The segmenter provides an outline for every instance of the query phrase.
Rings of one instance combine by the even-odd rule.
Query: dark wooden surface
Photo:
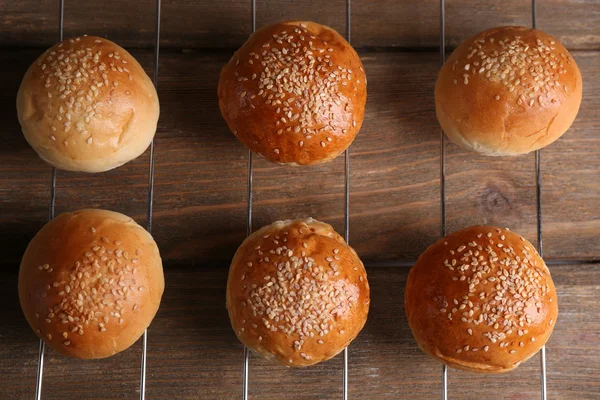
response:
[[[439,59],[435,53],[410,52],[362,52],[362,56],[369,79],[369,95],[365,123],[351,150],[351,241],[366,263],[415,259],[439,234],[440,215],[439,170],[439,130],[433,110],[433,87]],[[230,55],[164,51],[161,56],[159,88],[162,110],[156,142],[155,235],[166,261],[177,260],[226,264],[245,235],[247,151],[239,144],[221,119],[216,98],[216,85],[219,69]],[[597,111],[600,104],[600,52],[576,51],[574,55],[583,72],[585,84],[583,108],[569,133],[542,152],[545,255],[549,258],[591,258],[600,256],[600,118]],[[452,231],[471,224],[495,224],[509,227],[536,241],[536,216],[534,156],[490,158],[474,155],[447,143],[446,152],[448,229]],[[28,241],[44,222],[48,207],[50,169],[39,159],[21,136],[14,110],[15,93],[22,73],[39,52],[33,49],[0,52],[0,63],[12,66],[0,78],[0,111],[5,131],[0,163],[2,189],[0,219],[3,225],[4,261],[17,264]],[[322,166],[304,168],[280,167],[258,159],[255,164],[254,223],[256,228],[276,220],[310,215],[332,223],[341,232],[343,228],[344,157]],[[123,167],[104,174],[89,175],[59,171],[57,183],[57,213],[84,207],[103,207],[127,213],[143,223],[146,217],[148,153]],[[136,53],[145,66],[152,66],[150,51]]]
[[[241,347],[230,330],[224,306],[224,287],[229,260],[245,235],[247,152],[234,138],[220,116],[215,92],[219,70],[250,31],[250,1],[203,2],[163,0],[159,82],[161,117],[156,138],[156,170],[153,232],[165,261],[167,287],[162,307],[149,332],[148,399],[233,399],[241,397]],[[439,399],[440,365],[424,356],[414,345],[403,313],[403,290],[408,268],[390,266],[412,261],[440,234],[439,144],[440,134],[433,107],[433,87],[438,67],[439,10],[437,1],[353,1],[352,40],[360,51],[369,80],[366,120],[351,150],[350,241],[367,265],[373,295],[371,314],[365,330],[351,347],[350,392],[351,399]],[[561,39],[573,52],[584,77],[584,100],[577,120],[562,139],[542,151],[543,228],[545,256],[558,264],[550,266],[559,291],[561,315],[548,349],[549,391],[551,399],[600,399],[600,307],[596,296],[600,287],[600,264],[570,265],[559,260],[600,259],[600,1],[542,0],[538,2],[538,26]],[[57,38],[58,1],[0,0],[0,109],[3,139],[0,149],[0,240],[2,252],[0,282],[7,282],[0,296],[5,314],[0,333],[0,399],[30,399],[33,393],[37,360],[37,342],[21,315],[16,294],[16,276],[19,260],[29,240],[44,223],[48,214],[50,168],[38,159],[22,137],[15,114],[15,94],[26,67]],[[494,224],[511,227],[536,243],[535,157],[489,158],[474,155],[446,143],[446,185],[448,230],[452,231],[473,224]],[[254,224],[256,228],[277,219],[311,216],[327,221],[343,232],[344,159],[340,158],[331,163],[309,168],[280,167],[261,160],[255,161]],[[99,362],[79,362],[48,352],[44,385],[44,399],[136,398],[141,348],[139,343],[126,352]],[[100,206],[129,214],[142,224],[146,221],[149,152],[113,172],[91,175],[58,171],[56,212]],[[129,47],[149,73],[152,69],[155,7],[153,0],[89,2],[85,8],[65,0],[65,36],[87,33],[105,36]],[[336,399],[341,397],[341,357],[304,371],[276,368],[252,356],[250,376],[250,397],[257,399]],[[531,24],[529,0],[492,1],[446,0],[447,43],[450,47],[479,30],[502,24]],[[452,399],[539,399],[537,356],[512,373],[499,376],[475,375],[451,371],[449,391]],[[283,19],[314,19],[345,32],[345,1],[257,0],[257,26]]]
[[[148,377],[147,395],[149,399],[237,399],[241,397],[242,347],[231,330],[223,300],[227,268],[206,266],[202,269],[190,269],[188,265],[171,264],[167,270],[167,285],[162,306],[149,332]],[[440,391],[440,364],[424,355],[415,345],[405,319],[403,297],[408,268],[368,268],[372,290],[372,305],[368,321],[363,331],[350,347],[349,394],[351,399],[438,399]],[[597,295],[600,288],[600,265],[573,266],[559,265],[550,267],[559,293],[560,317],[547,349],[549,399],[596,400],[600,391],[597,362],[600,358],[600,309],[597,303]],[[135,398],[139,380],[140,343],[136,343],[131,349],[114,357],[99,361],[78,361],[65,358],[51,351],[47,353],[43,396],[47,399],[98,399]],[[0,327],[0,366],[2,399],[27,399],[33,397],[37,355],[37,341],[21,315],[16,292],[16,273],[1,273],[10,296],[4,297],[4,322]],[[253,355],[250,360],[249,394],[252,399],[293,400],[341,399],[342,358],[338,357],[312,368],[299,370],[273,366]],[[449,370],[449,394],[452,399],[493,399],[539,400],[539,357],[535,356],[515,371],[501,375],[481,375]]]
[[[359,47],[437,48],[439,41],[439,0],[352,0],[352,34],[354,46]],[[242,44],[250,32],[250,0],[205,1],[185,0],[162,0],[162,29],[161,42],[164,47],[185,48],[234,48]],[[154,40],[155,0],[110,0],[87,2],[84,8],[75,0],[65,0],[65,36],[85,33],[107,36],[125,46],[152,47]],[[450,45],[455,45],[468,36],[492,26],[505,25],[531,25],[531,0],[446,0],[446,36]],[[538,0],[538,27],[557,37],[570,49],[600,49],[600,32],[597,22],[600,18],[600,2],[593,0]],[[0,18],[0,46],[50,46],[57,38],[58,0],[2,0]],[[341,32],[345,31],[345,0],[257,0],[257,26],[285,19],[311,19],[331,26]]]

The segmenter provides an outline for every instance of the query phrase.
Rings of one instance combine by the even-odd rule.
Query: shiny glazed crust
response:
[[[530,242],[509,230],[486,226],[474,226],[452,233],[431,246],[421,255],[409,274],[405,294],[406,314],[415,339],[423,351],[453,367],[470,371],[496,373],[512,370],[536,353],[549,339],[558,316],[558,308],[556,291],[547,267]]]
[[[150,324],[158,309],[164,289],[164,281],[161,258],[156,244],[149,233],[125,215],[105,210],[87,209],[60,215],[44,226],[29,244],[22,260],[19,273],[19,297],[25,317],[36,334],[54,349],[68,356],[87,359],[108,357],[126,349],[136,341]]]
[[[356,254],[329,225],[310,218],[305,220],[279,221],[258,230],[245,240],[236,253],[231,265],[227,287],[227,306],[232,327],[243,344],[269,360],[288,366],[301,367],[315,364],[333,357],[345,348],[358,334],[365,324],[369,310],[370,294],[366,273],[362,263]]]
[[[270,161],[283,164],[307,165],[330,161],[341,153],[351,144],[362,125],[366,100],[366,78],[360,58],[348,42],[335,31],[328,27],[308,21],[290,21],[267,26],[252,34],[248,40],[222,69],[218,87],[218,95],[221,112],[230,129],[245,146]]]

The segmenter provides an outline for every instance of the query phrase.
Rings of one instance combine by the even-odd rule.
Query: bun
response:
[[[43,227],[29,244],[22,260],[19,273],[19,296],[22,309],[29,324],[39,337],[55,350],[68,356],[85,359],[105,358],[128,348],[142,335],[153,319],[158,309],[164,289],[164,280],[161,258],[156,244],[150,234],[128,217],[119,213],[96,209],[86,209],[70,213],[61,214]]]
[[[423,253],[409,273],[405,294],[406,315],[416,341],[423,351],[452,367],[469,371],[495,373],[510,371],[536,353],[549,339],[558,316],[557,296],[549,270],[530,242],[507,229],[485,226],[474,226],[456,232],[436,242]]]
[[[582,97],[582,78],[575,61],[563,45],[550,36],[538,30],[521,27],[499,27],[482,32],[462,43],[451,55],[441,69],[435,87],[435,101],[437,118],[446,135],[459,146],[486,155],[498,156],[524,154],[544,147],[555,141],[567,131],[577,115]]]
[[[17,106],[18,116],[25,138],[42,159],[57,168],[70,171],[101,172],[115,168],[141,155],[150,144],[155,134],[159,115],[159,104],[156,91],[153,84],[140,65],[127,51],[110,41],[98,37],[84,36],[59,42],[41,55],[25,74],[17,95]]]
[[[333,29],[313,22],[303,21],[289,21],[267,26],[252,34],[248,40],[222,69],[218,87],[219,106],[222,114],[230,129],[244,145],[254,152],[272,162],[295,165],[309,165],[330,161],[349,147],[362,125],[366,100],[366,78],[360,58],[348,42]]]
[[[364,326],[369,311],[370,293],[365,268],[356,253],[330,225],[309,218],[303,220],[279,221],[260,229],[248,237],[237,250],[231,265],[227,286],[227,307],[232,327],[243,344],[267,359],[287,366],[304,367],[332,358],[350,344]]]

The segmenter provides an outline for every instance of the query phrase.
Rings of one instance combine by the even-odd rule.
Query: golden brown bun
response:
[[[333,29],[313,22],[303,21],[289,21],[267,26],[252,34],[246,42],[223,68],[219,79],[218,94],[221,113],[232,131],[246,147],[270,161],[283,164],[308,165],[330,161],[344,151],[353,141],[362,124],[366,99],[366,78],[361,60],[350,44]]]
[[[128,217],[119,213],[96,209],[87,209],[61,214],[43,227],[29,244],[21,262],[19,277],[19,295],[22,308],[28,322],[37,335],[54,349],[68,356],[86,359],[108,357],[126,349],[136,341],[150,324],[158,309],[164,289],[164,281],[161,258],[156,244],[150,234]]]
[[[233,329],[243,344],[269,360],[288,366],[301,367],[312,365],[333,357],[350,344],[364,326],[369,311],[370,293],[365,268],[356,253],[330,225],[309,218],[303,220],[279,221],[260,229],[248,237],[236,252],[230,268],[227,289],[227,307]]]
[[[458,145],[485,155],[515,155],[527,153],[541,148],[555,141],[568,130],[577,115],[582,97],[582,78],[575,61],[566,49],[552,37],[538,30],[521,27],[499,27],[482,32],[463,42],[450,56],[440,71],[435,88],[435,101],[437,118],[447,136]]]
[[[159,112],[159,103],[154,85],[138,62],[125,50],[111,41],[99,37],[85,36],[67,40],[53,46],[38,58],[25,74],[17,96],[17,106],[18,116],[25,138],[43,160],[60,169],[87,172],[100,172],[115,168],[141,155],[150,144],[155,134]]]
[[[422,350],[450,366],[468,371],[494,373],[505,372],[513,369],[536,353],[548,340],[553,330],[558,314],[556,291],[547,267],[530,242],[507,229],[485,226],[474,226],[456,232],[441,239],[431,246],[421,255],[409,274],[405,294],[406,315],[416,341]]]

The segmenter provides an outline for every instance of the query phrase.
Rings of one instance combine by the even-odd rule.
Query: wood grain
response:
[[[147,397],[154,399],[237,399],[241,393],[242,347],[231,330],[224,304],[224,291],[227,268],[210,266],[200,269],[180,264],[168,264],[166,270],[167,285],[161,308],[149,331],[148,376]],[[438,399],[440,387],[440,364],[424,355],[415,345],[404,315],[403,294],[408,268],[367,268],[373,296],[368,323],[350,349],[349,394],[352,399]],[[562,265],[551,267],[559,295],[560,317],[547,349],[549,394],[552,399],[596,399],[600,389],[596,366],[600,357],[600,310],[597,306],[597,293],[600,288],[600,265],[575,266]],[[136,343],[132,348],[114,357],[98,361],[80,361],[68,359],[51,351],[47,352],[43,397],[50,399],[101,399],[134,398],[139,382],[140,343]],[[5,308],[5,323],[0,326],[0,373],[3,377],[0,388],[3,398],[18,399],[32,398],[34,389],[38,342],[21,315],[16,292],[16,274],[3,272],[0,277],[8,289],[0,295]],[[316,367],[298,370],[273,366],[251,354],[249,391],[251,399],[294,400],[341,399],[342,360],[339,356]],[[481,375],[449,370],[449,395],[457,399],[484,399],[499,393],[496,398],[526,400],[539,398],[539,357],[535,356],[515,371],[502,375]]]
[[[434,53],[414,53],[364,52],[362,56],[369,79],[369,95],[364,126],[351,148],[351,171],[350,240],[365,262],[415,259],[439,234],[439,128],[434,116],[432,92],[438,61]],[[162,111],[156,143],[155,216],[154,234],[166,260],[192,260],[199,263],[228,263],[245,234],[246,207],[247,151],[236,141],[223,122],[217,106],[216,87],[218,73],[229,54],[207,54],[192,52],[164,52],[161,58],[159,84]],[[550,258],[598,257],[600,253],[600,189],[599,126],[598,122],[600,54],[595,52],[575,52],[586,82],[585,98],[580,115],[566,136],[542,152],[545,254]],[[492,158],[473,155],[448,142],[446,146],[447,216],[449,231],[473,224],[494,224],[507,226],[536,241],[535,173],[533,156]],[[14,112],[14,97],[22,72],[35,57],[36,51],[0,52],[0,61],[12,66],[0,79],[0,113],[5,123],[5,145],[0,151],[1,199],[0,222],[6,227],[0,234],[6,246],[4,260],[17,264],[26,245],[47,217],[50,169],[41,162],[22,138]],[[339,157],[334,162],[313,168],[280,167],[258,159],[255,164],[254,224],[256,228],[276,220],[310,215],[332,223],[339,232],[343,230],[344,159]],[[93,175],[58,172],[57,212],[86,207],[103,207],[127,213],[143,224],[146,218],[148,154],[109,173]],[[152,66],[151,55],[147,50],[135,54],[148,69]]]
[[[153,233],[164,257],[167,285],[162,307],[150,330],[148,362],[148,399],[235,399],[240,397],[242,348],[231,331],[223,303],[228,262],[246,233],[247,153],[228,130],[219,113],[215,90],[220,68],[250,32],[250,1],[207,2],[163,0],[159,92],[162,113],[156,138],[155,216]],[[354,46],[387,51],[360,51],[369,80],[366,121],[351,149],[350,241],[366,263],[373,292],[369,322],[350,350],[350,397],[354,399],[439,399],[440,365],[422,354],[414,344],[403,312],[403,291],[408,269],[375,266],[411,262],[440,234],[439,146],[440,133],[433,106],[433,89],[440,58],[435,51],[397,51],[402,49],[435,50],[439,44],[439,12],[437,0],[352,0],[352,33]],[[29,64],[57,38],[58,0],[0,1],[0,117],[3,122],[3,144],[0,148],[0,241],[3,253],[0,281],[7,283],[0,296],[5,316],[0,332],[0,398],[25,399],[33,397],[38,344],[21,314],[16,289],[17,267],[27,243],[48,218],[50,168],[40,161],[24,140],[16,119],[14,102],[18,85]],[[543,235],[547,259],[600,258],[600,30],[600,3],[592,0],[547,0],[538,2],[538,25],[571,47],[584,77],[584,100],[578,118],[564,138],[542,151]],[[489,158],[473,155],[446,142],[446,211],[449,231],[480,223],[508,226],[536,242],[535,172],[533,155],[514,158]],[[551,399],[597,399],[600,392],[597,366],[600,362],[599,264],[563,265],[550,267],[559,293],[560,317],[548,348],[548,386]],[[340,157],[330,164],[307,168],[280,167],[256,159],[254,179],[254,228],[279,219],[310,215],[326,221],[343,231],[344,160]],[[141,347],[139,342],[126,352],[105,360],[80,362],[47,352],[43,398],[80,399],[135,398],[138,392]],[[99,206],[129,214],[142,224],[146,220],[149,152],[113,172],[91,175],[58,171],[56,212]],[[87,33],[109,37],[127,47],[145,48],[133,52],[148,72],[153,68],[154,0],[88,2],[85,8],[65,0],[65,36]],[[306,370],[279,369],[251,356],[250,397],[256,399],[337,399],[341,397],[342,357]],[[479,2],[475,0],[446,0],[446,36],[449,47],[477,31],[499,24],[530,24],[530,1]],[[450,371],[449,397],[469,400],[493,397],[518,400],[539,398],[539,364],[536,356],[514,372],[496,377]],[[257,0],[257,26],[288,18],[315,19],[345,33],[345,1]]]
[[[584,77],[584,91],[582,104],[577,118],[569,131],[554,144],[541,152],[542,167],[545,255],[556,258],[579,257],[588,257],[593,256],[600,259],[600,131],[600,79],[600,59],[597,52],[576,52],[575,57]],[[577,167],[567,161],[573,158],[579,159]]]
[[[439,0],[352,0],[352,36],[355,47],[438,48],[439,44]],[[181,0],[162,0],[162,46],[176,48],[236,48],[243,43],[251,30],[250,0],[207,1]],[[65,0],[65,35],[70,36],[85,33],[106,36],[127,47],[152,47],[154,42],[155,0],[109,0],[88,3],[83,8],[74,0]],[[446,0],[446,37],[449,45],[454,46],[469,36],[488,28],[499,25],[531,25],[531,2],[526,0]],[[582,50],[600,49],[600,32],[597,27],[600,16],[600,3],[595,0],[546,0],[538,2],[538,27],[555,36],[569,48]],[[58,12],[58,0],[3,0],[0,16],[0,46],[51,46],[57,38]],[[318,0],[297,1],[289,0],[256,0],[257,26],[285,19],[311,19],[331,26],[345,33],[345,0],[322,1]]]

